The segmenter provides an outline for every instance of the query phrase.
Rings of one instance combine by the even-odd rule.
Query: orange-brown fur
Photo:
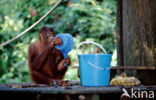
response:
[[[59,40],[60,39],[53,37],[55,36],[55,32],[51,28],[47,27],[44,27],[40,30],[39,35],[39,40],[33,44],[32,43],[29,47],[28,56],[28,60],[30,72],[31,77],[34,82],[40,84],[49,83],[56,79],[58,80],[62,79],[67,69],[68,68],[64,66],[64,62],[67,62],[65,63],[69,64],[69,58],[65,60],[62,54],[59,50],[55,49],[54,46],[58,44],[59,45],[63,42]],[[52,37],[50,41],[48,41],[50,36],[51,37]]]

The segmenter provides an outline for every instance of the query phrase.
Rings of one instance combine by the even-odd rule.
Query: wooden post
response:
[[[118,19],[117,26],[117,33],[118,49],[117,49],[119,54],[118,55],[118,64],[122,64],[126,66],[156,66],[156,16],[156,0],[117,0],[123,3],[118,4],[118,6],[122,6],[122,11],[121,9],[117,9],[118,14],[121,13],[120,16],[117,16],[117,21]],[[156,83],[156,73],[155,71],[149,72],[143,72],[137,71],[132,73],[136,75],[136,78],[138,75],[139,79],[144,82],[143,83],[147,84],[151,84]],[[140,76],[141,74],[141,77],[139,77]]]
[[[117,51],[117,55],[118,59],[117,57],[118,61],[118,65],[121,66],[125,65],[124,64],[123,53],[123,31],[122,27],[123,29],[122,23],[123,25],[123,21],[122,8],[122,0],[117,0],[117,48],[118,46]]]

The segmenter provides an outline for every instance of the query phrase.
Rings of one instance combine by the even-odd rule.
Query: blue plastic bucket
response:
[[[78,54],[79,63],[80,79],[82,86],[109,86],[110,78],[110,66],[112,54]],[[86,41],[88,42],[84,41],[87,43],[92,43],[94,42]],[[83,42],[81,45],[84,44]]]

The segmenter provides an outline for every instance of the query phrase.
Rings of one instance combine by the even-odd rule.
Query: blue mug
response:
[[[73,37],[69,34],[67,33],[61,33],[55,36],[61,38],[62,42],[62,44],[60,45],[56,45],[55,48],[59,50],[59,52],[60,50],[63,55],[65,59],[66,58],[67,58],[69,52],[70,52],[74,45]]]

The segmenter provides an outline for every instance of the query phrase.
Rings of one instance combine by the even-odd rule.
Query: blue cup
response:
[[[64,57],[65,58],[67,58],[68,54],[71,50],[73,47],[74,43],[73,38],[70,34],[66,33],[61,33],[55,36],[61,38],[62,42],[62,44],[60,45],[56,45],[55,48],[59,50],[60,50]]]

